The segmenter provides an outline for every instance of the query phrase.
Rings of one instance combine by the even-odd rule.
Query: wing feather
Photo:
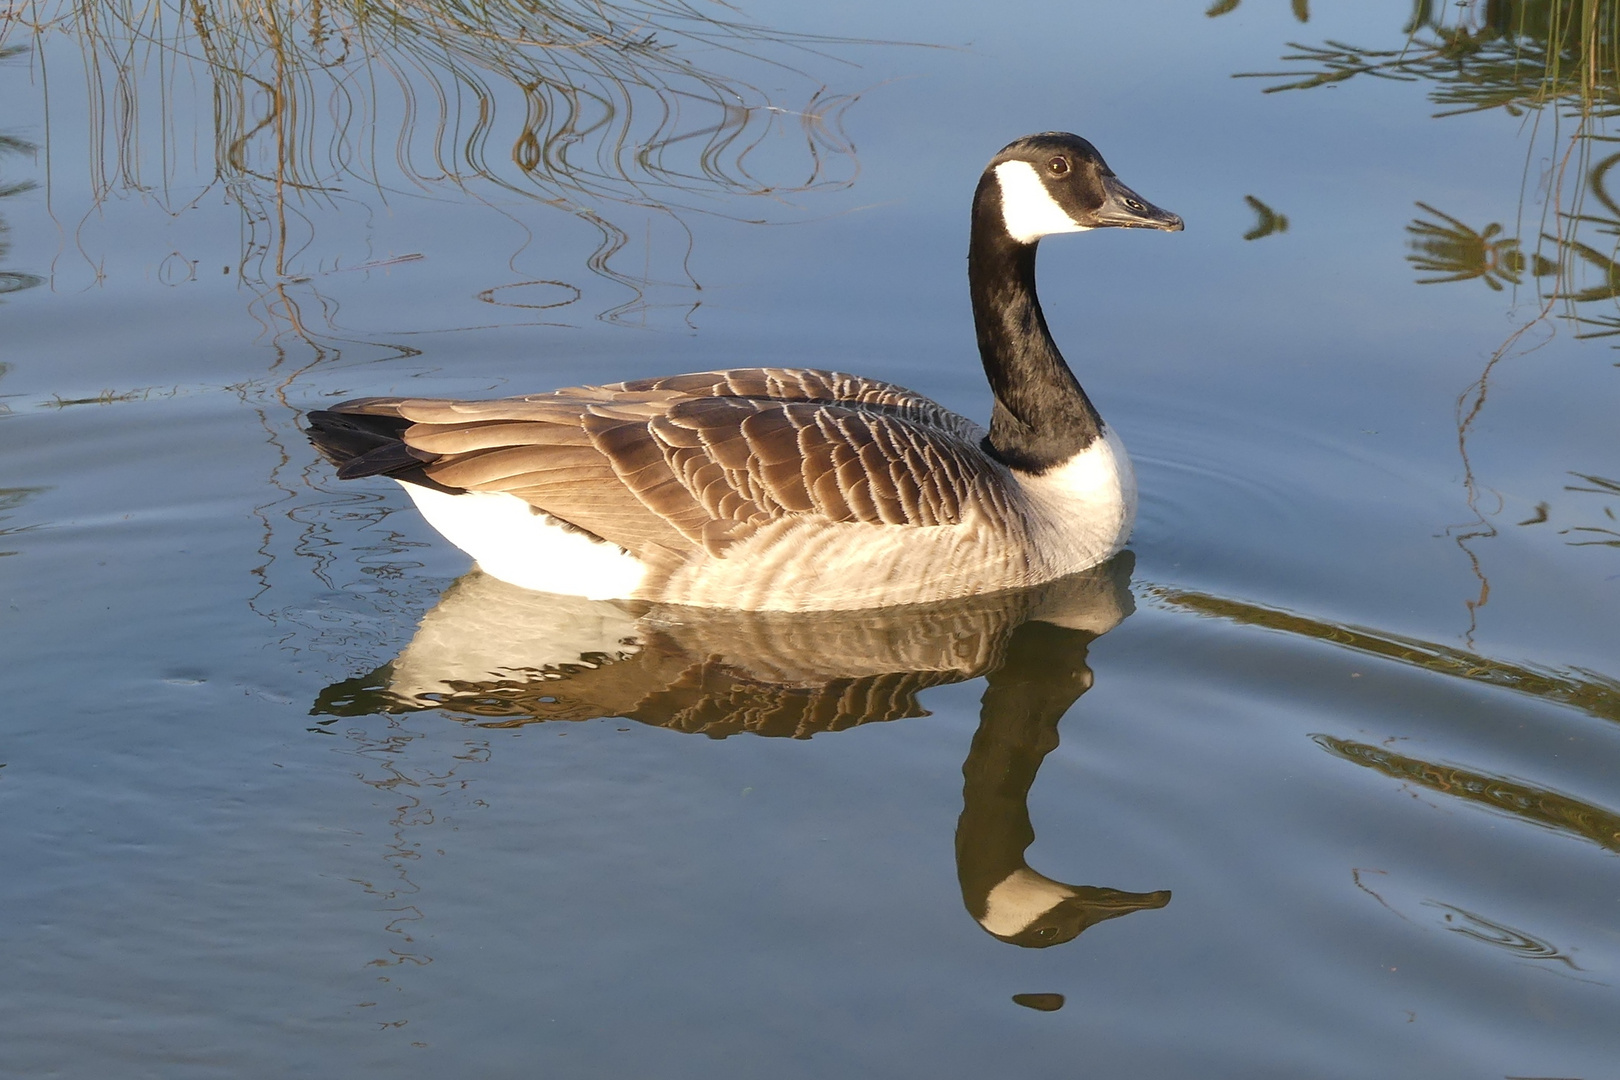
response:
[[[368,398],[336,406],[327,414],[397,419],[356,421],[379,426],[394,443],[364,454],[417,469],[445,488],[510,493],[555,517],[644,556],[678,557],[700,550],[716,555],[770,521],[811,513],[833,521],[898,526],[959,524],[974,506],[1004,510],[1003,469],[978,447],[983,432],[969,421],[901,386],[834,372],[757,368],[674,376],[485,402]]]

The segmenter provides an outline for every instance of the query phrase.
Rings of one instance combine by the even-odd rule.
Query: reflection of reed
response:
[[[1552,670],[1480,657],[1477,653],[1381,631],[1316,620],[1287,611],[1186,590],[1154,586],[1152,596],[1180,609],[1323,641],[1448,676],[1465,679],[1527,694],[1561,705],[1574,707],[1599,718],[1620,723],[1620,681],[1582,669]]]
[[[1601,511],[1609,524],[1598,526],[1574,526],[1562,531],[1566,535],[1573,534],[1574,538],[1566,542],[1573,546],[1598,546],[1620,548],[1620,517],[1616,514],[1615,505],[1605,504]],[[1590,474],[1573,473],[1583,484],[1565,485],[1565,491],[1596,494],[1620,500],[1620,481]]]
[[[1603,176],[1614,160],[1591,161],[1591,145],[1608,140],[1597,124],[1620,111],[1620,0],[1499,0],[1462,7],[1415,0],[1403,47],[1372,51],[1330,41],[1319,47],[1294,44],[1285,59],[1305,66],[1292,71],[1241,73],[1235,77],[1281,80],[1264,89],[1265,93],[1316,88],[1363,76],[1429,84],[1431,101],[1444,107],[1439,116],[1496,109],[1515,115],[1550,112],[1555,135],[1560,116],[1573,116],[1577,125],[1563,152],[1556,155],[1542,220],[1547,227],[1539,242],[1552,246],[1558,257],[1524,256],[1518,238],[1505,235],[1499,223],[1478,232],[1422,202],[1418,205],[1438,221],[1413,221],[1411,262],[1432,276],[1421,283],[1479,279],[1499,290],[1503,281],[1517,285],[1525,268],[1535,277],[1556,277],[1554,297],[1574,303],[1620,296],[1620,279],[1602,248],[1613,252],[1614,220],[1586,215],[1585,198],[1590,193],[1614,216],[1620,215],[1603,188]],[[1583,289],[1573,284],[1578,270],[1597,270],[1604,284]],[[1610,244],[1587,244],[1576,234],[1583,229],[1611,237]]]
[[[1572,957],[1550,942],[1522,930],[1454,905],[1429,899],[1425,905],[1442,912],[1442,926],[1449,931],[1506,951],[1521,959],[1536,961],[1543,960],[1557,960],[1573,970],[1581,970]]]
[[[40,276],[20,271],[0,269],[0,300],[6,295],[39,285],[43,280]],[[0,162],[8,157],[34,153],[35,148],[31,143],[0,131]],[[8,181],[0,176],[0,199],[12,197],[32,189],[37,185],[32,181]],[[0,215],[0,261],[4,260],[10,252],[9,227],[4,217]],[[0,64],[19,55],[24,51],[21,47],[10,47],[0,46]]]
[[[30,498],[47,490],[43,487],[16,487],[12,488],[0,488],[0,523],[11,517],[11,512],[19,508]],[[37,525],[0,527],[0,538],[4,538],[35,529]],[[18,554],[13,550],[0,550],[0,557]]]
[[[1319,734],[1311,737],[1326,750],[1346,760],[1431,791],[1472,802],[1532,824],[1590,841],[1612,852],[1620,853],[1620,815],[1576,798],[1503,777],[1430,762],[1398,754],[1384,748]]]
[[[1467,557],[1480,587],[1478,595],[1465,603],[1471,615],[1467,639],[1472,641],[1479,609],[1489,600],[1489,582],[1473,543],[1498,535],[1483,502],[1484,490],[1475,472],[1468,442],[1488,400],[1495,368],[1516,350],[1525,333],[1549,316],[1557,303],[1563,302],[1577,339],[1607,337],[1620,333],[1620,317],[1613,313],[1594,313],[1582,306],[1599,302],[1612,307],[1620,298],[1620,261],[1577,237],[1576,230],[1586,228],[1611,238],[1620,238],[1620,206],[1606,189],[1609,172],[1620,160],[1616,152],[1585,171],[1585,190],[1606,213],[1571,214],[1569,228],[1560,234],[1544,233],[1541,240],[1558,250],[1556,262],[1534,252],[1527,261],[1516,238],[1503,237],[1501,226],[1494,223],[1477,233],[1458,220],[1419,201],[1418,206],[1442,222],[1415,220],[1408,228],[1416,254],[1408,257],[1421,270],[1444,275],[1418,281],[1423,284],[1481,278],[1494,289],[1501,290],[1497,277],[1516,285],[1527,268],[1544,294],[1536,317],[1520,325],[1491,355],[1475,380],[1459,395],[1455,407],[1458,455],[1463,468],[1462,487],[1473,520],[1448,527],[1447,532]],[[1584,158],[1594,138],[1576,138],[1574,144]],[[1545,519],[1547,502],[1543,501],[1539,518],[1520,524],[1533,524]],[[1543,290],[1541,279],[1551,279],[1553,284]]]
[[[1442,107],[1442,115],[1501,108],[1513,116],[1568,102],[1585,114],[1606,114],[1620,108],[1616,77],[1620,72],[1620,5],[1611,0],[1489,0],[1482,4],[1443,4],[1430,0],[1414,0],[1412,15],[1404,29],[1409,41],[1396,49],[1365,49],[1332,40],[1319,47],[1290,42],[1293,51],[1281,59],[1300,66],[1289,71],[1242,73],[1235,77],[1290,80],[1267,87],[1265,93],[1320,87],[1362,76],[1432,84],[1431,100]]]
[[[1415,219],[1408,227],[1410,253],[1406,259],[1420,272],[1437,276],[1418,279],[1418,284],[1431,284],[1480,279],[1493,291],[1501,291],[1505,284],[1520,285],[1526,270],[1539,277],[1554,273],[1558,266],[1536,254],[1528,260],[1521,249],[1519,238],[1503,235],[1503,225],[1492,222],[1477,232],[1459,220],[1423,202],[1417,202],[1417,206],[1434,220]]]
[[[1503,359],[1523,353],[1526,332],[1544,323],[1561,304],[1577,339],[1620,335],[1620,262],[1614,257],[1620,237],[1620,209],[1604,183],[1620,152],[1594,159],[1597,147],[1616,141],[1602,126],[1620,113],[1620,0],[1488,0],[1482,4],[1442,5],[1432,0],[1415,0],[1404,46],[1371,51],[1331,40],[1318,47],[1295,44],[1285,60],[1302,66],[1286,71],[1237,75],[1277,80],[1265,93],[1316,88],[1364,76],[1430,84],[1430,101],[1442,107],[1439,116],[1498,109],[1515,116],[1533,114],[1532,142],[1549,133],[1553,142],[1552,165],[1542,183],[1526,182],[1526,190],[1545,190],[1535,251],[1525,255],[1520,239],[1493,222],[1480,231],[1420,201],[1426,216],[1409,224],[1410,261],[1422,275],[1419,285],[1481,279],[1494,291],[1521,284],[1527,271],[1538,294],[1538,311],[1508,336],[1456,401],[1457,446],[1463,469],[1463,494],[1472,519],[1445,530],[1463,552],[1480,586],[1477,595],[1465,602],[1470,615],[1466,640],[1473,641],[1479,610],[1489,601],[1490,583],[1474,544],[1498,535],[1484,487],[1474,472],[1468,442],[1488,400],[1492,375]],[[1566,119],[1575,125],[1565,140],[1559,134]]]
[[[63,0],[31,27],[41,47],[54,35],[69,39],[83,53],[89,98],[91,187],[98,202],[131,194],[172,214],[197,205],[216,187],[241,209],[244,237],[237,276],[260,291],[258,311],[274,328],[309,334],[302,311],[324,311],[318,292],[296,301],[286,289],[346,267],[344,258],[321,235],[338,209],[365,216],[406,192],[490,202],[504,192],[583,218],[601,234],[588,269],[624,287],[632,297],[609,314],[624,314],[650,284],[644,274],[619,270],[617,256],[632,240],[613,207],[667,218],[689,244],[675,214],[684,208],[734,212],[717,199],[742,195],[774,199],[850,180],[855,159],[838,123],[851,98],[830,94],[788,62],[819,57],[820,38],[782,33],[738,20],[719,4],[710,13],[678,0],[635,0],[633,6],[589,0],[480,0],[472,4],[414,0],[383,6],[367,0],[302,0],[265,6],[173,0],[152,3]],[[187,82],[203,87],[206,116],[195,121],[212,153],[212,172],[190,187],[176,170],[189,155],[183,139]],[[786,109],[742,76],[711,69],[690,58],[699,53],[803,86],[804,101]],[[675,288],[694,286],[679,257]],[[521,250],[533,238],[514,220]],[[497,306],[504,300],[492,286],[484,298]],[[798,141],[770,140],[786,130]]]

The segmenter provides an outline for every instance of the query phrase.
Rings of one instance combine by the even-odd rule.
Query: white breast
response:
[[[1029,505],[1030,544],[1035,554],[1060,576],[1096,565],[1122,548],[1129,537],[1137,506],[1137,491],[1133,468],[1121,441],[1111,427],[1105,426],[1103,436],[1065,463],[1037,476],[1015,474]]]

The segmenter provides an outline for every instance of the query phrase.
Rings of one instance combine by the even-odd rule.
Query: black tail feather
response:
[[[403,433],[412,423],[402,417],[318,410],[307,414],[309,439],[316,449],[337,468],[337,478],[344,480],[379,475],[448,492],[458,491],[431,480],[421,467],[435,460],[436,455],[411,448],[403,441]]]

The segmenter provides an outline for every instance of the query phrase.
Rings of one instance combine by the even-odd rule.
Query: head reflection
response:
[[[1057,723],[1092,682],[1086,648],[1132,612],[1129,552],[1099,568],[1033,589],[929,605],[854,612],[790,613],[729,611],[588,600],[529,593],[476,573],[458,580],[424,618],[413,640],[394,662],[368,675],[330,686],[312,711],[335,716],[441,708],[488,727],[613,716],[718,738],[741,732],[798,739],[869,723],[926,715],[916,696],[928,687],[988,676],[979,725],[964,767],[964,805],[956,836],[958,874],[965,907],[986,931],[1001,940],[1029,948],[1068,942],[1097,922],[1168,903],[1170,892],[1133,893],[1099,886],[1064,884],[1029,867],[1023,855],[1035,838],[1026,803],[1041,762],[1058,744]]]

